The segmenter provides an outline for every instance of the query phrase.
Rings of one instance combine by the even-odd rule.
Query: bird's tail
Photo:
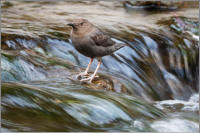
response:
[[[124,48],[122,47],[127,46],[126,44],[118,43],[114,45],[114,50],[113,48],[114,51],[113,52],[120,49],[120,48]]]
[[[119,49],[124,47],[125,46],[127,45],[125,44],[118,43],[114,45],[109,47],[107,49],[106,48],[107,54],[111,54],[116,51],[119,50]]]
[[[126,44],[118,43],[115,44],[115,45],[108,47],[104,50],[107,50],[105,52],[106,54],[104,55],[110,55],[114,53],[112,52],[114,52],[120,49],[120,48],[124,48],[122,47],[127,46]]]

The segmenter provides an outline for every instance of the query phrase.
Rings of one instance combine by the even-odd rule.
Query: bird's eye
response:
[[[85,22],[81,22],[81,25],[85,24],[83,23]]]

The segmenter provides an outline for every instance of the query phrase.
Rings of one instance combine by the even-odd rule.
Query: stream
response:
[[[199,12],[199,8],[184,7],[176,10],[154,11],[147,11],[128,6],[124,6],[122,2],[89,1],[81,2],[46,2],[14,1],[8,2],[2,1],[1,36],[1,107],[2,127],[1,131],[10,132],[27,132],[31,131],[40,132],[78,132],[82,131],[93,132],[117,131],[158,132],[190,132],[195,133],[199,132],[199,59],[198,30],[199,24],[198,20]],[[66,25],[76,18],[86,18],[112,37],[113,41],[125,43],[129,45],[108,56],[103,57],[102,64],[98,73],[99,78],[96,78],[92,84],[83,84],[75,78],[75,75],[83,71],[89,62],[89,58],[82,55],[76,51],[69,37],[71,28]],[[94,71],[98,62],[95,60],[91,67],[90,74]]]

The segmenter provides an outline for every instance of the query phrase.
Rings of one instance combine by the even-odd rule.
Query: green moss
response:
[[[16,57],[5,53],[1,53],[1,58],[6,58],[6,60],[10,61],[14,61],[15,58],[16,60]]]
[[[54,31],[50,31],[46,33],[49,35],[51,36],[49,37],[57,38],[58,39],[65,40],[70,37],[69,36],[68,34],[65,34],[61,32]]]
[[[4,8],[12,7],[14,5],[10,2],[6,1],[7,2],[3,2],[1,7]]]

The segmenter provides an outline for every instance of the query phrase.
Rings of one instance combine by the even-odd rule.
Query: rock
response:
[[[139,9],[152,10],[174,10],[180,8],[198,8],[198,2],[175,2],[159,1],[138,1],[134,2],[127,1],[123,2],[124,7],[127,8]]]

